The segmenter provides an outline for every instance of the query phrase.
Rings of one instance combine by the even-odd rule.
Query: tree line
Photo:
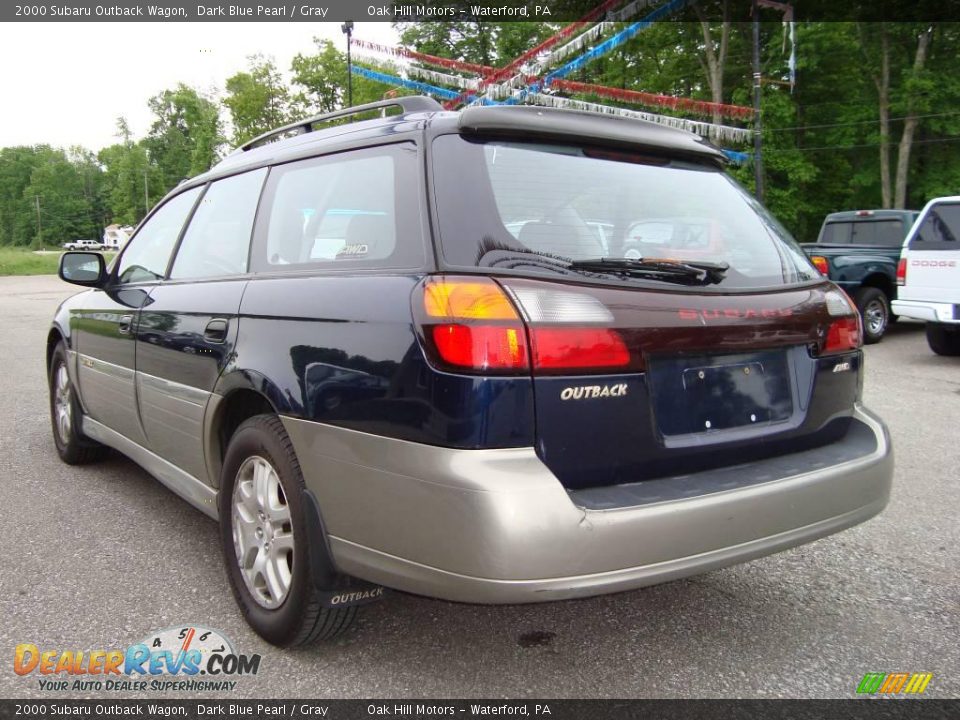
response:
[[[960,70],[955,60],[960,37],[958,24],[819,22],[798,23],[795,28],[796,72],[790,73],[791,37],[781,22],[763,22],[761,36],[763,155],[767,204],[800,241],[813,240],[824,214],[841,209],[921,206],[929,197],[960,192]],[[115,144],[95,152],[86,148],[10,147],[0,149],[0,245],[54,245],[70,239],[98,237],[107,223],[136,224],[163,195],[185,178],[207,170],[232,147],[299,117],[338,109],[346,104],[347,70],[345,54],[329,41],[316,39],[315,53],[296,55],[289,69],[289,83],[271,58],[252,56],[246,69],[226,79],[220,98],[181,84],[148,100],[153,120],[146,137],[135,139],[124,119],[118,119]],[[716,8],[693,7],[680,21],[657,23],[568,78],[580,82],[746,106],[752,102],[751,25],[729,19],[728,0],[713,0]],[[503,66],[561,28],[557,23],[496,22],[398,23],[402,45],[424,53],[496,67]],[[352,78],[354,105],[408,92],[356,76]],[[752,190],[753,171],[749,160],[731,171]],[[617,102],[584,94],[572,97],[605,104]],[[709,121],[733,123],[716,113]],[[753,147],[732,147],[749,154]]]
[[[0,148],[0,246],[53,246],[74,239],[99,239],[106,224],[136,225],[162,197],[184,179],[207,170],[235,146],[263,132],[305,115],[336,109],[345,104],[347,81],[346,58],[330,41],[316,39],[316,52],[294,56],[289,84],[271,59],[252,55],[247,69],[226,79],[221,99],[182,84],[148,99],[152,120],[147,136],[135,139],[124,117],[117,120],[116,143],[96,151],[80,147],[60,148],[43,145]],[[353,78],[354,102],[365,102],[382,97],[386,89],[377,83]]]

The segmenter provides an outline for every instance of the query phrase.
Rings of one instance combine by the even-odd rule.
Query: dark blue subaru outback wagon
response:
[[[109,269],[98,253],[64,253],[59,275],[88,289],[64,302],[55,316],[47,342],[53,438],[64,462],[92,462],[109,446],[132,458],[180,496],[220,522],[223,554],[236,598],[251,626],[270,643],[289,646],[338,635],[386,587],[456,601],[484,603],[538,602],[627,590],[755,558],[851,527],[881,512],[891,491],[892,449],[883,423],[862,406],[862,332],[856,308],[842,291],[820,275],[777,221],[723,172],[723,154],[694,135],[619,117],[524,107],[473,107],[453,114],[427,98],[402,98],[311,118],[250,141],[209,172],[177,187],[153,210]]]

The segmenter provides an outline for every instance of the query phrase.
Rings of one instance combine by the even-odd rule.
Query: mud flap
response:
[[[333,561],[321,516],[318,502],[310,490],[303,489],[303,506],[308,535],[313,540],[308,545],[308,552],[313,578],[324,606],[328,608],[337,608],[368,604],[382,599],[386,594],[385,588],[338,572]]]

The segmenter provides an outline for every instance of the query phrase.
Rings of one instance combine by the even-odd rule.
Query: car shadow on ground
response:
[[[337,673],[338,686],[323,692],[337,696],[505,696],[604,697],[603,674],[614,675],[621,694],[628,689],[638,697],[689,697],[691,684],[713,667],[719,675],[709,694],[750,694],[753,683],[761,695],[770,682],[752,671],[738,675],[735,667],[817,667],[817,647],[834,634],[874,621],[853,608],[861,600],[842,596],[848,559],[836,548],[849,542],[846,534],[745,564],[638,590],[584,599],[525,605],[495,606],[454,603],[390,591],[385,600],[363,607],[357,625],[337,640],[295,650],[276,650],[254,635],[241,618],[223,572],[217,525],[169,491],[136,464],[115,452],[88,479],[142,521],[149,520],[152,538],[159,546],[176,543],[177,559],[162,561],[166,582],[173,587],[202,587],[202,595],[191,598],[173,591],[144,609],[154,623],[161,610],[175,622],[194,621],[224,630],[244,652],[258,652],[268,661],[249,691],[262,697],[283,678]],[[817,567],[816,580],[810,581],[811,567]],[[529,686],[531,675],[538,678],[536,686]]]

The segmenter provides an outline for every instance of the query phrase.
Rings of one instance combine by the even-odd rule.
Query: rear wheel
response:
[[[59,457],[67,464],[75,465],[91,463],[102,458],[107,453],[107,448],[85,436],[80,427],[82,412],[67,367],[67,353],[62,340],[56,347],[51,357],[49,381],[50,411],[53,437]]]
[[[220,498],[221,541],[228,575],[236,599],[247,621],[258,634],[272,644],[288,647],[334,638],[348,629],[356,618],[357,607],[329,608],[324,606],[311,569],[308,544],[324,540],[308,536],[303,504],[304,481],[292,444],[279,419],[273,415],[258,415],[242,423],[229,442],[221,475]]]
[[[862,318],[864,333],[864,342],[870,344],[880,342],[890,322],[890,312],[889,303],[884,292],[878,288],[863,287],[856,294],[855,299]]]
[[[960,355],[960,327],[939,323],[926,323],[926,335],[929,346],[934,353],[944,356],[956,356]]]

